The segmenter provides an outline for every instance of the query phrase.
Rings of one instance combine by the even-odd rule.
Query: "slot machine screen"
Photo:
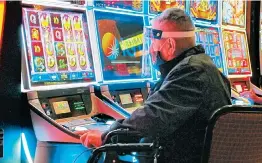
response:
[[[251,70],[250,66],[249,53],[247,43],[246,35],[244,31],[236,31],[223,29],[222,31],[222,35],[224,46],[225,55],[227,64],[228,75],[251,75]]]
[[[233,86],[237,91],[239,93],[243,93],[241,92],[248,91],[249,90],[246,82],[244,81],[237,81],[239,82],[235,82],[234,81]]]
[[[102,64],[103,74],[104,80],[117,80],[132,79],[151,78],[151,73],[150,62],[146,62],[148,64],[143,64],[145,59],[150,61],[149,54],[143,55],[143,16],[127,15],[126,13],[125,15],[112,13],[99,11],[95,11],[95,15],[100,49],[100,56]]]
[[[54,110],[57,115],[60,114],[69,113],[70,112],[70,108],[68,102],[69,101],[60,101],[58,102],[54,102],[53,105]]]
[[[96,0],[94,1],[94,5],[95,7],[104,8],[110,8],[123,9],[135,11],[140,12],[144,11],[143,10],[143,1],[141,0],[126,0],[128,1],[120,0],[122,1],[116,0]]]
[[[131,113],[138,108],[142,106],[143,106],[144,102],[144,98],[142,94],[141,89],[134,89],[130,90],[124,90],[112,92],[112,96],[114,96],[114,98],[113,100],[121,106],[127,111],[130,113]]]
[[[218,18],[218,1],[216,0],[191,0],[190,3],[190,14],[193,19],[200,21],[204,23],[208,23],[217,24]]]
[[[218,28],[206,27],[198,25],[196,25],[196,30],[195,28],[196,34],[196,43],[198,44],[202,44],[205,49],[205,53],[210,56],[214,63],[217,67],[222,73],[225,73],[224,66],[223,58],[222,57],[221,42],[219,35],[219,33]]]
[[[95,80],[89,38],[86,18],[84,14],[80,12],[66,12],[38,10],[27,8],[23,8],[23,24],[25,36],[24,42],[26,43],[27,51],[26,57],[27,59],[27,66],[29,70],[31,85],[36,86],[71,83],[78,82],[90,82]]]
[[[222,3],[222,25],[230,25],[239,27],[243,28],[245,27],[246,17],[246,11],[245,9],[246,1],[238,0],[223,0]]]
[[[120,94],[119,96],[122,104],[125,105],[125,104],[129,104],[133,103],[132,99],[130,94]]]
[[[185,0],[179,0],[167,1],[153,0],[149,0],[149,13],[152,14],[157,14],[164,11],[165,9],[172,8],[179,8],[185,10],[186,2]]]
[[[56,118],[62,118],[73,117],[82,115],[86,115],[87,113],[85,104],[80,95],[74,95],[72,96],[59,97],[51,98],[49,100],[50,106],[52,107],[56,116]]]

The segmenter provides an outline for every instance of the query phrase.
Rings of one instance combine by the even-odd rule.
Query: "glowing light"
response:
[[[110,60],[114,60],[118,57],[119,53],[119,43],[115,36],[111,33],[109,33],[109,32],[105,34],[102,39],[102,46],[104,53]]]
[[[139,35],[129,38],[120,42],[120,46],[122,50],[124,50],[140,45],[143,43],[143,34],[139,34]]]
[[[27,160],[29,163],[33,163],[32,157],[31,157],[28,146],[25,135],[23,132],[21,136],[22,137],[22,141],[23,149],[24,149]]]
[[[0,48],[1,50],[2,38],[4,25],[5,13],[5,2],[3,1],[4,2],[0,2]]]

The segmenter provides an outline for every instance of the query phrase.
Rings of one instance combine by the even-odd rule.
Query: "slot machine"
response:
[[[246,15],[247,1],[240,1],[223,0],[221,3],[222,10],[221,17],[221,29],[222,41],[224,52],[225,61],[226,65],[227,75],[230,80],[233,90],[238,93],[241,93],[245,91],[249,91],[251,89],[255,89],[256,92],[260,92],[259,88],[252,84],[250,80],[252,76],[251,62],[250,61],[249,50],[246,33]],[[232,102],[234,103],[241,104],[239,100],[237,100]],[[248,104],[253,104],[252,100],[250,99]],[[236,96],[240,96],[239,94]]]
[[[92,129],[106,130],[114,120],[125,117],[120,111],[100,99],[95,95],[94,86],[98,84],[99,79],[97,71],[101,69],[97,63],[99,56],[95,53],[94,49],[95,42],[90,40],[97,40],[94,36],[94,25],[85,6],[66,2],[51,1],[22,1],[23,18],[22,39],[23,46],[22,61],[22,92],[27,95],[32,123],[37,142],[34,161],[38,163],[45,162],[86,162],[90,153],[80,142],[80,136],[73,132],[78,131]]]
[[[101,71],[102,81],[100,83],[99,92],[101,92],[101,98],[105,97],[114,102],[119,106],[123,108],[127,116],[140,106],[142,106],[147,97],[150,85],[148,82],[152,80],[150,56],[143,53],[143,30],[145,18],[144,9],[144,1],[138,0],[139,1],[132,0],[134,1],[93,1],[90,7],[93,13],[93,17],[96,27],[97,43],[98,41],[97,51],[100,55],[100,60],[102,67]]]
[[[229,40],[229,34],[232,39],[237,37],[232,35],[238,32],[235,28],[231,36],[229,31],[225,30],[223,22],[225,20],[229,21],[225,15],[228,11],[225,7],[225,2],[215,1],[190,1],[189,7],[189,11],[191,16],[195,22],[196,30],[196,43],[204,46],[207,55],[209,55],[218,69],[225,75],[229,78],[232,86],[231,92],[232,96],[232,102],[235,104],[250,104],[250,101],[244,98],[240,97],[240,92],[247,90],[247,87],[243,87],[241,91],[237,90],[235,86],[238,85],[237,88],[239,89],[239,84],[243,82],[251,76],[251,71],[250,67],[249,54],[246,39],[246,35],[245,31],[239,31],[244,33],[237,34],[238,41],[234,41],[240,43],[237,45],[234,43],[235,48],[243,47],[244,48],[239,50],[241,51],[233,50],[235,54],[239,52],[246,55],[238,55],[244,58],[239,58],[237,62],[235,60],[233,69],[233,61],[231,61],[232,57],[228,60],[228,53],[232,53],[232,50],[229,50],[233,45],[232,41],[230,42],[224,40]],[[242,10],[240,11],[236,11],[238,16],[245,8],[245,3],[241,1],[233,1],[241,8],[235,9],[231,8],[231,10]],[[235,21],[244,24],[242,15],[240,15],[241,18],[234,20]],[[224,9],[221,14],[221,8]],[[242,70],[240,65],[244,66]],[[234,55],[233,58],[237,58]],[[244,81],[240,81],[242,78]],[[232,73],[236,70],[237,72]],[[236,69],[236,64],[238,66]]]

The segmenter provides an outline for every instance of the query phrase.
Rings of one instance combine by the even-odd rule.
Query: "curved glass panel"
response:
[[[144,58],[143,47],[143,16],[111,13],[102,11],[95,11],[95,17],[97,26],[100,50],[101,62],[102,62],[103,76],[104,80],[123,80],[134,79],[151,78],[151,76],[150,65],[144,65],[142,60],[148,58],[145,56]]]

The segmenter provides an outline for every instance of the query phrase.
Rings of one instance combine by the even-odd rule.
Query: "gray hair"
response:
[[[186,14],[184,10],[177,8],[171,8],[164,10],[159,16],[154,19],[158,21],[161,23],[166,21],[175,23],[178,30],[185,31],[191,31],[195,29],[194,23],[193,22],[190,16]]]

